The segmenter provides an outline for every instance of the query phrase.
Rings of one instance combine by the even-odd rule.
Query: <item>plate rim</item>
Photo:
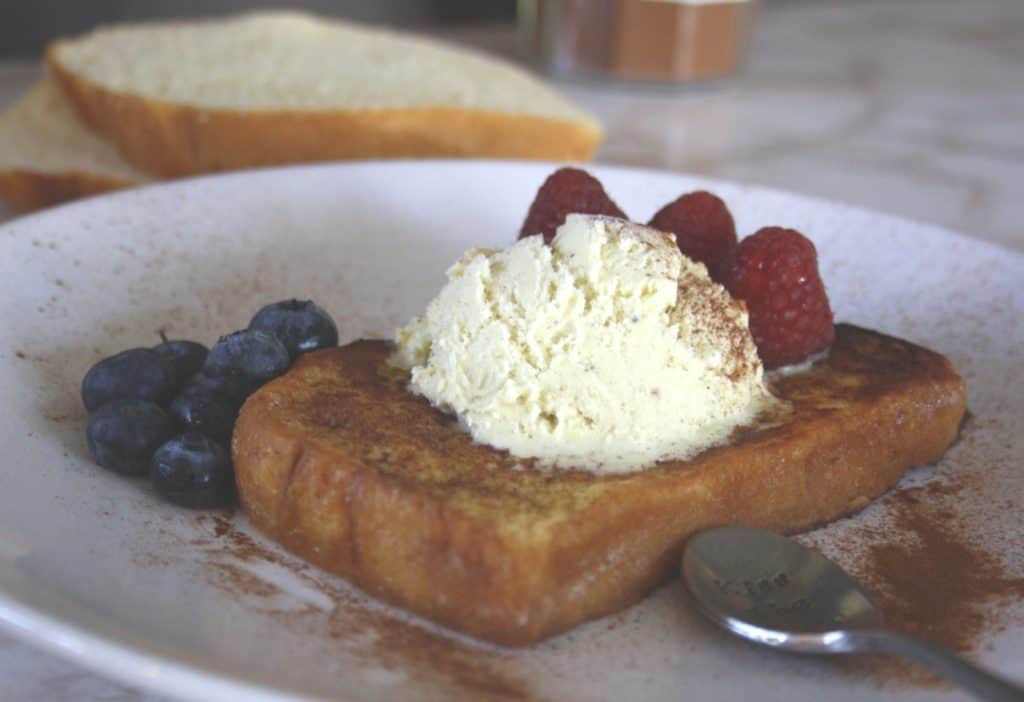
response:
[[[677,177],[703,181],[713,186],[741,187],[762,195],[797,198],[815,206],[840,207],[855,215],[885,218],[900,225],[928,229],[932,232],[953,237],[966,243],[1010,255],[1024,265],[1024,252],[1001,243],[975,237],[940,224],[852,203],[845,200],[801,193],[797,191],[744,180],[723,178],[687,171],[598,162],[498,159],[438,158],[397,158],[350,161],[332,161],[259,167],[204,174],[147,183],[88,196],[30,212],[18,213],[0,224],[0,235],[5,235],[12,226],[103,201],[136,196],[141,193],[176,189],[207,181],[244,180],[255,175],[283,175],[307,172],[335,170],[355,170],[372,167],[425,168],[475,168],[499,166],[526,169],[576,167],[601,172]]]
[[[86,627],[71,623],[21,602],[0,587],[0,627],[20,641],[49,652],[89,670],[141,690],[189,702],[198,699],[231,702],[241,699],[253,702],[322,702],[325,698],[300,695],[288,690],[250,682],[243,678],[221,674],[162,655],[140,650],[107,635],[94,633]]]

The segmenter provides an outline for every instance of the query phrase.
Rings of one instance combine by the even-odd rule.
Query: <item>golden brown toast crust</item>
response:
[[[68,172],[58,173],[21,170],[0,171],[0,198],[10,204],[12,208],[20,212],[27,212],[59,204],[83,197],[129,187],[136,184],[115,178],[83,172]]]
[[[241,502],[255,525],[294,552],[383,599],[475,637],[508,645],[530,644],[639,600],[674,572],[684,540],[698,529],[737,522],[792,533],[860,509],[898,481],[907,468],[937,460],[954,439],[965,409],[965,384],[947,359],[913,344],[848,325],[839,325],[832,353],[807,373],[780,378],[775,389],[794,409],[776,425],[740,433],[732,442],[685,462],[668,462],[635,474],[599,476],[582,471],[546,471],[489,447],[476,444],[446,416],[403,388],[404,373],[386,366],[390,345],[380,341],[365,341],[304,356],[289,373],[266,386],[248,399],[235,426],[233,452]]]
[[[530,115],[444,107],[365,110],[281,110],[273,111],[207,110],[107,89],[62,66],[57,57],[58,42],[47,53],[48,66],[83,122],[115,143],[126,160],[155,176],[174,177],[260,166],[373,158],[485,157],[572,161],[589,161],[603,137],[597,126]]]

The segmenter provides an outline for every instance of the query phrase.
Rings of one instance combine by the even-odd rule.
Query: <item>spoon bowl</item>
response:
[[[735,526],[704,531],[690,540],[685,551],[682,566],[683,579],[703,613],[734,633],[762,644],[808,653],[837,653],[838,633],[846,629],[876,627],[882,624],[881,613],[870,594],[840,567],[817,552],[775,533],[747,527]]]
[[[732,525],[699,532],[687,542],[682,561],[682,578],[698,607],[710,619],[732,633],[756,643],[790,651],[815,654],[878,653],[901,656],[927,666],[984,699],[1002,702],[1024,702],[1022,689],[929,642],[882,629],[883,615],[871,595],[839,566],[818,553],[772,531]]]

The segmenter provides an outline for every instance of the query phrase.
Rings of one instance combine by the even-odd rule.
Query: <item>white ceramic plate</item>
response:
[[[729,639],[695,616],[675,582],[631,609],[524,651],[499,650],[453,636],[366,599],[339,579],[319,573],[254,535],[241,515],[196,515],[161,504],[142,481],[123,480],[94,466],[87,455],[77,386],[88,365],[109,353],[157,341],[157,330],[210,343],[220,334],[245,325],[259,305],[285,297],[313,297],[336,316],[344,340],[385,335],[420,308],[441,284],[444,268],[469,246],[505,245],[514,239],[527,205],[552,165],[486,162],[393,162],[282,169],[194,180],[103,197],[13,221],[0,230],[0,383],[6,399],[0,436],[0,618],[26,636],[107,674],[167,694],[204,700],[321,698],[355,700],[506,699],[510,698],[678,700],[683,693],[706,699],[856,699],[865,695],[912,699],[956,692],[915,689],[877,692],[874,684],[828,662],[783,656]],[[641,219],[681,192],[707,186],[728,201],[742,234],[771,223],[797,227],[815,239],[837,317],[908,338],[949,355],[967,377],[974,420],[937,468],[914,473],[904,484],[955,474],[980,476],[957,498],[965,529],[1000,551],[1011,570],[1024,567],[1021,509],[1024,417],[1023,257],[931,227],[794,195],[673,174],[594,167],[624,210]],[[1011,676],[1024,679],[1024,637],[1019,602],[1006,630],[986,640],[979,659]],[[864,525],[885,524],[886,504],[876,504],[860,515],[813,535],[826,548]]]

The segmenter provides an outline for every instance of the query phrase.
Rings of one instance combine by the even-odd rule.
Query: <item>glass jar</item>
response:
[[[520,38],[525,55],[543,68],[555,74],[611,77],[624,80],[681,83],[725,77],[737,71],[743,56],[752,7],[752,0],[519,0],[518,11]]]

